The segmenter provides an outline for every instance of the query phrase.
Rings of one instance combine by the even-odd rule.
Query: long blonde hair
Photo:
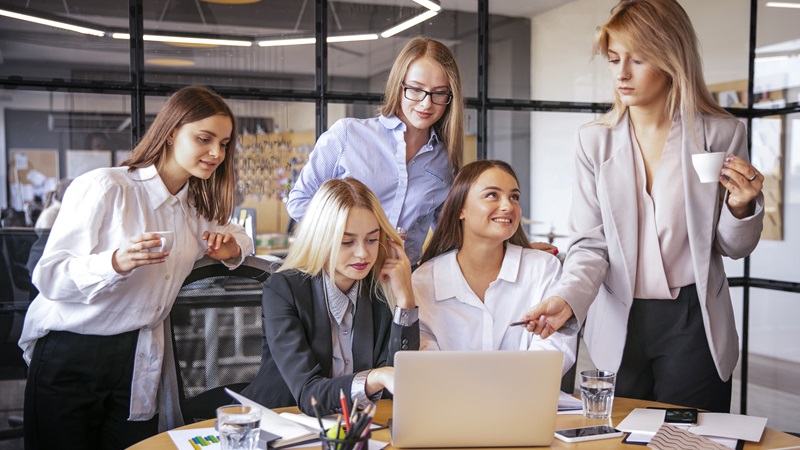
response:
[[[232,129],[225,157],[218,167],[208,179],[190,177],[188,184],[190,200],[201,216],[210,221],[223,225],[229,222],[235,208],[235,187],[233,157],[233,150],[236,143],[236,119],[231,109],[221,97],[206,87],[190,86],[179,90],[172,95],[158,113],[153,123],[133,150],[130,158],[119,165],[128,166],[130,172],[152,165],[162,168],[167,152],[167,142],[173,131],[185,124],[196,122],[215,115],[224,115],[231,119]]]
[[[679,110],[687,122],[693,122],[695,114],[699,113],[722,117],[733,117],[715,102],[704,81],[703,70],[696,33],[686,12],[675,0],[621,0],[611,11],[611,17],[598,30],[594,45],[594,53],[607,58],[609,36],[652,64],[666,77],[669,88],[665,114],[672,119]],[[615,126],[625,115],[627,109],[616,91],[612,109],[598,121],[609,128]]]
[[[363,208],[373,213],[379,225],[379,240],[380,244],[377,257],[369,277],[371,283],[370,290],[386,301],[392,311],[396,303],[388,284],[379,280],[379,275],[387,256],[388,240],[401,241],[400,236],[388,220],[377,198],[368,187],[356,179],[347,177],[342,179],[330,179],[323,183],[310,202],[308,209],[296,231],[295,240],[284,262],[279,271],[294,269],[313,277],[319,275],[324,269],[331,277],[335,272],[335,265],[341,245],[350,212],[357,208]]]
[[[395,115],[400,108],[403,95],[401,86],[410,65],[417,60],[423,58],[428,58],[440,65],[448,80],[448,84],[453,97],[441,118],[432,126],[448,152],[448,157],[453,174],[457,173],[462,164],[463,156],[464,124],[464,99],[460,74],[456,60],[449,48],[440,42],[419,35],[407,42],[396,58],[390,71],[387,81],[384,96],[384,101],[379,112],[385,116]]]

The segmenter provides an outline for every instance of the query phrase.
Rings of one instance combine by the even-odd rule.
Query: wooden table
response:
[[[768,428],[766,428],[759,443],[746,442],[744,446],[745,450],[758,449],[777,449],[800,448],[800,438]],[[561,449],[577,449],[581,450],[602,449],[606,450],[620,448],[634,450],[647,450],[646,446],[622,444],[620,438],[570,444],[556,439],[551,443],[550,448]],[[639,407],[656,406],[665,407],[670,405],[659,403],[615,397],[611,421],[616,426],[635,408]],[[608,423],[604,420],[588,419],[579,414],[558,415],[556,423],[557,429],[563,429],[595,425]],[[165,432],[132,446],[129,450],[176,450],[172,440]],[[392,401],[383,399],[379,404],[375,419],[377,423],[387,423],[392,413]],[[387,442],[391,441],[388,428],[373,432],[372,438],[379,441]],[[213,427],[213,419],[189,425],[183,428],[196,428]],[[276,412],[300,412],[295,408],[279,408]],[[389,445],[389,449],[395,448]]]

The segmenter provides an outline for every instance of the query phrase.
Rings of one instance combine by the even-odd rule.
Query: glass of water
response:
[[[259,408],[250,406],[240,405],[228,405],[217,408],[218,430],[220,434],[221,449],[226,450],[253,450],[257,449],[259,439],[261,412]]]
[[[606,419],[610,418],[613,404],[616,376],[615,372],[593,369],[580,372],[581,379],[580,384],[583,409],[583,413],[587,418],[598,419]]]

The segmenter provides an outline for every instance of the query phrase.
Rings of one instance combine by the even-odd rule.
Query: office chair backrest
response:
[[[223,391],[224,386],[240,391],[254,378],[259,368],[262,344],[261,305],[263,283],[280,265],[250,256],[236,269],[230,270],[222,264],[210,258],[200,260],[186,279],[170,315],[181,411],[185,424],[215,417],[215,407],[232,402]]]
[[[20,337],[25,314],[30,303],[38,292],[31,280],[31,272],[42,253],[34,250],[37,242],[46,240],[49,233],[31,228],[0,228],[0,380],[23,379],[27,378],[27,366],[22,358],[22,352],[17,343]]]

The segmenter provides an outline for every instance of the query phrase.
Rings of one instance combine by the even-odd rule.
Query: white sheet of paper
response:
[[[319,439],[318,431],[314,432],[295,422],[282,417],[277,413],[231,390],[226,388],[225,392],[243,405],[255,406],[261,409],[262,413],[260,425],[261,429],[282,437],[283,438],[270,444],[276,447],[281,447],[286,445],[282,441],[289,441],[297,439]]]
[[[168,433],[178,450],[194,450],[197,448],[189,442],[195,437],[202,437],[204,438],[210,435],[217,437],[219,436],[218,431],[213,428],[193,428],[195,429],[179,430],[169,430]],[[221,443],[210,443],[206,446],[202,446],[203,450],[217,450],[221,449]]]
[[[698,425],[688,429],[690,432],[705,436],[711,436],[736,439],[742,439],[748,441],[756,442],[760,441],[762,434],[767,422],[767,418],[735,414],[717,413],[698,413]]]
[[[637,434],[646,433],[652,436],[656,433],[664,422],[666,410],[660,409],[635,408],[627,417],[616,426],[618,430]]]

